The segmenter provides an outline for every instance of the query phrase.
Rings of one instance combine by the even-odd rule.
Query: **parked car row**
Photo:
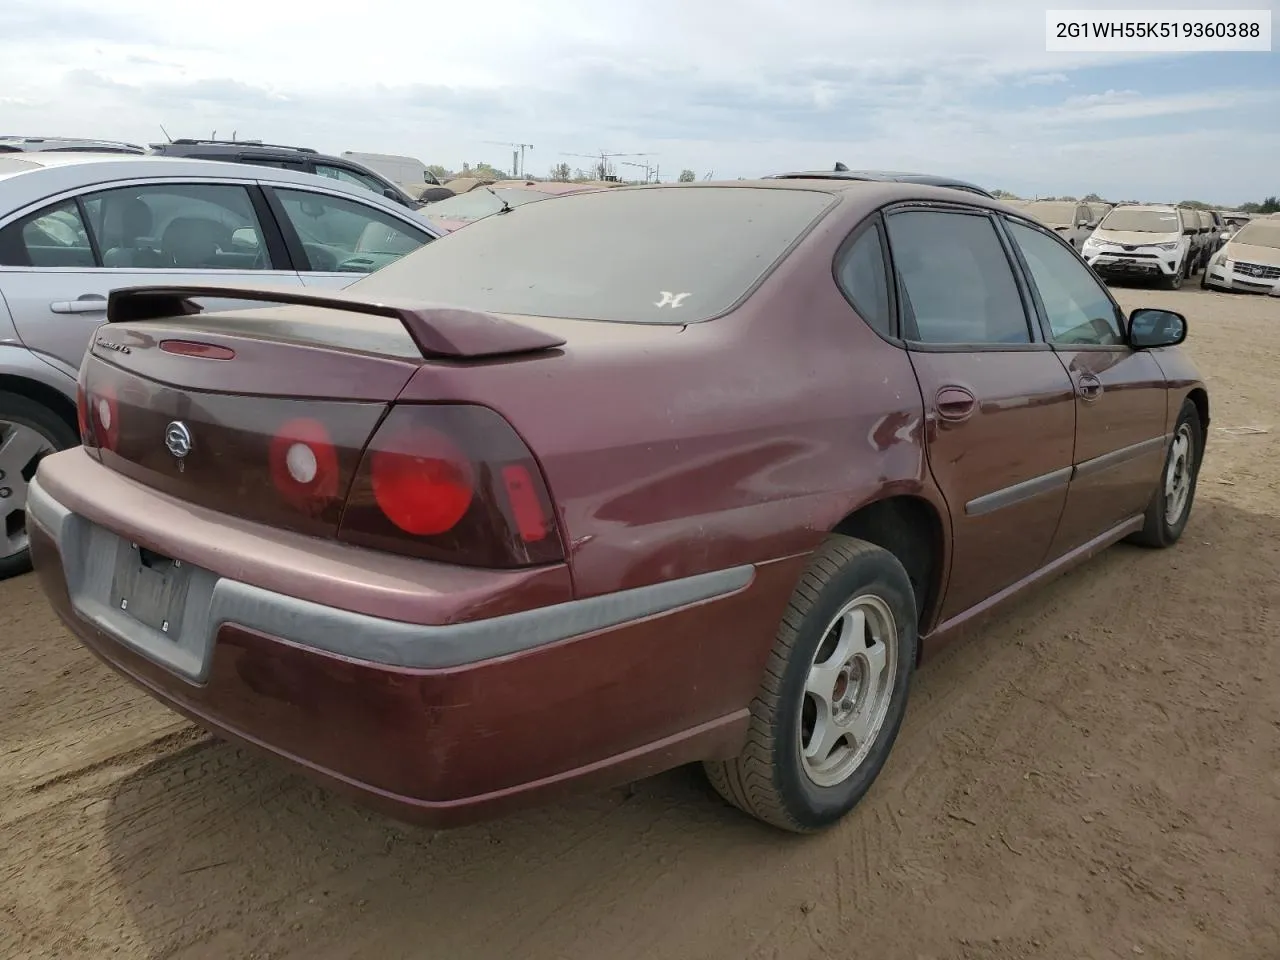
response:
[[[1267,281],[1272,281],[1269,254],[1252,251],[1243,258],[1222,255],[1224,249],[1248,224],[1261,222],[1245,214],[1172,205],[1045,200],[1011,200],[1009,204],[1057,232],[1080,253],[1101,277],[1112,279],[1154,279],[1175,290],[1202,269],[1206,273],[1201,286],[1269,292]],[[1254,229],[1252,237],[1270,237],[1263,229]],[[1223,268],[1226,260],[1240,267]]]
[[[105,275],[108,252],[175,271],[163,284],[115,290],[78,369],[78,447],[43,457],[26,491],[29,539],[43,589],[70,632],[134,684],[223,737],[250,744],[403,818],[448,826],[698,761],[727,801],[783,830],[810,832],[838,822],[870,788],[895,744],[917,663],[1012,598],[1122,538],[1160,549],[1178,541],[1190,517],[1210,415],[1206,386],[1182,352],[1186,318],[1162,308],[1125,311],[1060,233],[971,189],[843,170],[746,181],[595,189],[510,207],[398,256],[339,291],[349,273],[312,283],[311,265],[364,259],[356,218],[321,224],[328,204],[354,197],[287,171],[217,176],[222,166],[146,157],[168,184],[83,182],[75,166],[0,159],[0,186],[26,203],[0,220],[21,263],[0,276],[32,286],[34,307],[80,303],[57,278]],[[284,267],[282,284],[221,286],[177,271],[206,268],[229,244],[245,270]],[[212,222],[213,243],[170,242],[167,233],[188,218]],[[384,200],[376,228],[408,232],[394,203]],[[58,310],[23,331],[67,321]]]

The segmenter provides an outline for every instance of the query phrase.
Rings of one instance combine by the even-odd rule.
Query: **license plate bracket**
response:
[[[127,541],[120,541],[118,548],[111,590],[111,605],[131,618],[159,633],[176,638],[185,606],[190,578],[190,568],[181,562]]]

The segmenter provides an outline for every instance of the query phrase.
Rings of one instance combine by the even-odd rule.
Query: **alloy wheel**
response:
[[[898,632],[893,613],[885,602],[874,595],[862,595],[848,602],[828,625],[809,669],[800,710],[799,747],[803,770],[812,782],[821,787],[837,786],[854,773],[866,758],[888,714],[897,670]]]
[[[25,514],[29,483],[41,458],[55,450],[53,442],[31,427],[20,423],[0,420],[0,560],[14,557],[28,549],[29,543]]]

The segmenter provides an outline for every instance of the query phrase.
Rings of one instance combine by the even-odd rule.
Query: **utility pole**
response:
[[[644,170],[644,183],[647,184],[651,182],[651,177],[656,168],[646,161],[641,163],[626,161],[622,161],[623,165],[639,168]]]
[[[534,145],[527,143],[491,141],[482,141],[489,144],[508,146],[513,149],[512,168],[512,178],[523,178],[525,174],[525,151],[534,149]]]

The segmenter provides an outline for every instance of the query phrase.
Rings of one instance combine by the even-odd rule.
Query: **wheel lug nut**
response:
[[[9,498],[12,494],[12,490],[8,487],[0,487],[0,499],[5,499]]]

